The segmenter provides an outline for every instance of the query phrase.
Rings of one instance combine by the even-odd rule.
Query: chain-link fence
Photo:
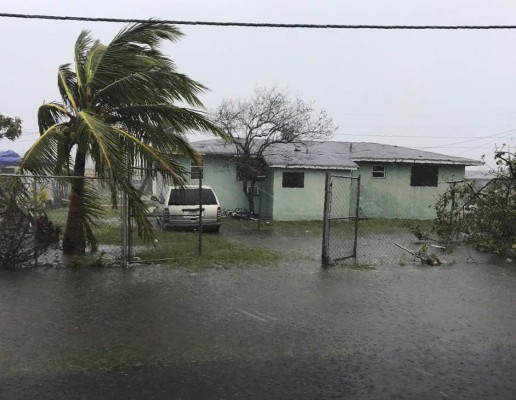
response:
[[[482,185],[466,180],[457,181],[441,179],[435,182],[420,182],[413,180],[404,185],[394,185],[387,179],[370,179],[366,184],[362,183],[360,194],[360,220],[358,226],[358,237],[356,263],[365,266],[386,265],[390,264],[405,265],[419,263],[433,265],[475,261],[483,256],[477,250],[500,254],[505,254],[512,258],[516,247],[516,182],[506,177],[493,179]]]
[[[122,222],[120,209],[113,208],[111,204],[119,204],[122,197],[119,193],[112,194],[108,185],[93,177],[80,178],[84,189],[84,203],[74,204],[70,194],[70,185],[68,177],[50,176],[16,175],[1,174],[0,179],[0,240],[1,244],[0,261],[3,268],[18,268],[48,265],[59,266],[83,263],[94,265],[117,263],[121,261],[121,231]],[[81,260],[63,256],[63,237],[65,233],[79,247],[84,243],[84,248],[97,250]],[[83,229],[81,208],[89,207],[97,217],[86,218],[86,235],[79,235],[74,229]]]
[[[468,180],[428,182],[411,181],[409,186],[395,185],[387,179],[373,179],[361,184],[359,190],[355,190],[342,179],[330,176],[328,224],[328,231],[323,232],[323,261],[350,258],[354,265],[372,268],[379,265],[403,265],[423,263],[433,265],[470,261],[480,258],[478,250],[501,254],[513,254],[516,247],[516,185],[513,178],[496,178],[481,187]],[[347,190],[352,198],[355,193],[359,193],[357,231],[347,220],[345,211],[335,209],[335,203],[347,209]],[[329,247],[325,260],[324,243]],[[356,247],[351,252],[353,243]]]
[[[356,259],[357,264],[365,266],[396,264],[407,264],[420,261],[420,259],[426,260],[427,255],[442,251],[441,246],[438,242],[439,238],[431,234],[432,222],[436,215],[434,206],[438,200],[439,196],[446,191],[448,185],[444,182],[439,186],[418,186],[407,181],[404,185],[392,183],[392,179],[376,178],[366,180],[366,184],[362,185],[360,193],[360,220],[358,226],[358,241]]]
[[[260,263],[272,259],[266,254],[271,251],[280,257],[328,262],[339,261],[361,266],[420,263],[451,262],[477,259],[479,249],[501,254],[516,247],[516,196],[514,179],[499,177],[479,186],[467,181],[440,181],[435,185],[410,182],[404,186],[394,184],[387,179],[372,179],[333,172],[327,176],[326,202],[320,175],[312,180],[306,175],[305,188],[281,187],[281,181],[260,183],[255,199],[255,214],[248,211],[243,203],[241,209],[225,209],[224,199],[232,193],[225,193],[212,182],[193,180],[189,188],[193,196],[184,192],[174,194],[191,203],[174,205],[173,192],[159,193],[164,186],[134,170],[132,182],[145,206],[155,241],[144,241],[134,218],[132,206],[124,194],[114,190],[109,183],[88,176],[83,179],[88,193],[96,193],[94,199],[86,196],[85,200],[99,217],[87,220],[89,228],[84,239],[87,243],[87,257],[80,260],[63,256],[64,237],[74,238],[73,226],[79,215],[70,195],[70,181],[67,177],[0,175],[0,261],[3,268],[48,265],[66,265],[86,262],[95,265],[126,265],[131,262],[150,263],[172,263],[177,265],[194,266],[201,262],[205,265],[228,265],[252,258],[251,262]],[[212,204],[211,194],[203,190],[206,182],[219,200]],[[181,215],[178,222],[175,207]]]
[[[206,233],[219,232],[222,210],[213,191],[203,185],[202,173],[196,176],[195,183],[186,185],[182,187],[176,187],[157,178],[143,177],[136,168],[132,177],[132,185],[139,190],[141,200],[147,205],[147,215],[154,229],[154,243],[147,243],[143,242],[137,226],[133,223],[132,213],[128,219],[127,230],[127,241],[123,247],[128,249],[125,256],[129,262],[148,263],[168,262],[186,265],[190,264],[191,260],[203,255],[204,247],[212,245],[210,238],[206,238]],[[127,209],[131,210],[130,204]]]
[[[323,227],[322,261],[326,265],[332,262],[352,257],[356,257],[357,249],[360,188],[360,177],[356,178],[348,175],[342,175],[327,173],[325,183]]]
[[[132,262],[156,262],[162,260],[174,260],[189,259],[202,253],[203,230],[197,229],[197,225],[183,231],[168,230],[163,224],[163,210],[158,199],[154,195],[152,180],[135,170],[131,180],[147,210],[147,214],[155,240],[144,240],[134,218],[134,209],[125,194],[112,186],[109,181],[103,181],[92,176],[79,177],[83,189],[82,200],[74,203],[69,177],[0,174],[0,264],[2,268],[18,268],[47,265],[59,266],[80,264],[89,265],[126,265]],[[196,215],[188,215],[188,222],[194,219],[204,225],[210,217],[204,212],[209,205],[203,204],[201,195],[201,207],[194,206]],[[84,258],[64,256],[66,244],[86,249]],[[221,219],[221,209],[215,209],[215,218]],[[86,206],[90,212],[85,218],[82,212]],[[210,200],[206,196],[205,203]],[[81,229],[85,234],[78,233]]]

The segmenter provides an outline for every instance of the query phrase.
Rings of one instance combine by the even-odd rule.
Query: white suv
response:
[[[158,224],[164,229],[172,228],[183,229],[196,229],[199,225],[199,186],[188,185],[183,187],[169,186],[164,186],[158,197],[153,196],[150,198],[158,203],[156,209]],[[202,210],[202,227],[203,231],[210,231],[219,232],[221,223],[221,208],[217,197],[211,187],[206,186],[202,186],[201,196]]]

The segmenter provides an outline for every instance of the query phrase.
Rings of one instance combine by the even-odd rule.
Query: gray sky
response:
[[[399,145],[477,159],[484,154],[490,162],[496,145],[509,144],[513,150],[516,146],[516,51],[516,30],[490,31],[403,31],[276,29],[205,27],[185,27],[181,30],[187,35],[180,43],[165,45],[164,50],[177,64],[180,71],[208,86],[212,90],[201,98],[208,109],[216,107],[224,97],[248,96],[257,85],[277,85],[316,103],[316,108],[325,108],[339,126],[334,139],[345,141],[367,141]],[[1,0],[0,12],[98,17],[293,23],[450,25],[469,24],[483,25],[496,24],[516,25],[516,2],[512,0],[422,0],[294,1],[262,0],[258,1],[198,0],[165,1],[95,0],[84,2],[65,0]],[[74,42],[82,29],[90,29],[94,37],[107,43],[124,24],[28,20],[0,18],[1,61],[0,66],[0,113],[23,118],[23,135],[17,142],[1,141],[0,148],[24,152],[37,137],[36,108],[45,101],[59,100],[56,75],[58,65],[71,62]]]

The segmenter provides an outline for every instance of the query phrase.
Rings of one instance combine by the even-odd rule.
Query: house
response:
[[[276,220],[322,220],[323,214],[326,171],[346,177],[361,177],[360,194],[360,212],[363,217],[378,218],[404,218],[425,219],[434,218],[433,205],[439,194],[443,193],[452,181],[463,180],[466,166],[483,165],[479,161],[418,150],[397,146],[362,142],[311,141],[300,143],[276,144],[268,148],[264,157],[268,174],[257,184],[255,208],[262,216]],[[212,139],[192,143],[194,147],[204,155],[203,183],[213,187],[224,209],[247,208],[247,200],[243,192],[243,184],[238,179],[235,161],[235,146],[218,139]],[[352,179],[346,187],[341,189],[341,201],[351,211],[355,206]],[[195,165],[184,165],[191,173],[190,182],[197,182],[200,167]]]
[[[479,170],[474,170],[472,171],[466,171],[464,178],[465,182],[471,183],[475,188],[479,190],[485,187],[496,178],[497,178],[497,174],[491,171]]]
[[[21,158],[17,153],[11,150],[7,150],[5,151],[0,151],[0,173],[8,174],[12,174],[16,172],[17,166],[20,164]]]

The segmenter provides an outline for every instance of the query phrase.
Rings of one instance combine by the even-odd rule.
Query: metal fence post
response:
[[[356,206],[355,211],[354,238],[353,254],[353,258],[357,258],[358,235],[358,229],[359,217],[360,211],[359,213],[360,203],[360,188],[361,176],[359,175],[357,179],[357,191]]]
[[[323,229],[322,252],[322,266],[328,266],[330,262],[329,251],[329,218],[331,199],[331,175],[329,171],[326,172],[325,185],[324,210],[323,217]]]
[[[132,211],[131,202],[128,198],[128,202],[127,223],[127,263],[130,264],[132,263]]]
[[[34,261],[36,267],[38,264],[37,240],[37,185],[37,181],[35,176],[33,179],[33,235],[34,245],[33,243],[34,251]]]
[[[262,204],[262,195],[261,182],[260,184],[257,188],[259,192],[259,201],[258,212],[258,216],[257,227],[259,231],[261,228],[261,222]]]
[[[198,250],[198,255],[201,256],[202,254],[203,249],[202,232],[203,213],[202,194],[202,173],[200,173],[199,176],[199,229]]]
[[[127,244],[128,246],[127,239],[127,216],[128,212],[127,207],[127,193],[124,191],[122,191],[122,214],[121,218],[122,226],[122,262],[124,267],[127,267]]]

